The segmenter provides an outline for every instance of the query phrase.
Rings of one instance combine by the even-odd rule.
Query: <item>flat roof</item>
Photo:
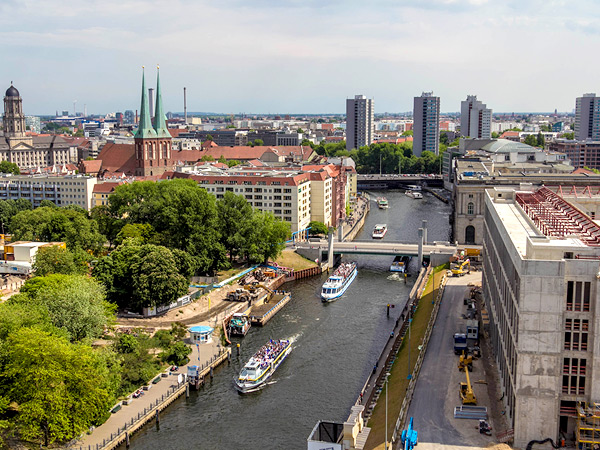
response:
[[[494,203],[495,208],[512,242],[522,258],[525,258],[526,252],[527,236],[543,236],[528,220],[528,219],[522,211],[520,207],[513,202],[509,203]]]

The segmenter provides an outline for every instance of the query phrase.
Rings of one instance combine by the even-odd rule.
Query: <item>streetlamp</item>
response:
[[[386,392],[385,405],[385,450],[388,450],[388,440],[387,436],[388,424],[388,378],[390,375],[390,373],[386,371],[385,378],[385,388]]]
[[[411,315],[412,315],[411,310],[409,310],[408,327],[408,366],[407,370],[408,372],[407,379],[409,380],[412,378],[410,360],[410,347],[411,327],[412,318]]]

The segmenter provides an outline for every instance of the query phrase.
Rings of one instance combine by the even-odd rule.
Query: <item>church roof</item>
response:
[[[138,129],[135,134],[134,138],[156,138],[156,132],[152,126],[150,116],[148,99],[145,84],[145,74],[143,71],[142,82],[142,94],[141,98],[140,119]]]
[[[18,97],[20,96],[19,91],[11,84],[11,85],[7,90],[5,94],[5,96],[10,97]]]

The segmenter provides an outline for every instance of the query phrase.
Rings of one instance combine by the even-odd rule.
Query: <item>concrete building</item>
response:
[[[367,146],[371,144],[373,140],[374,118],[374,100],[368,99],[363,95],[357,95],[352,99],[346,99],[346,150],[358,149],[363,146]]]
[[[477,96],[468,95],[466,101],[461,101],[461,134],[465,137],[491,139],[491,126],[492,110],[488,108],[481,101],[477,100]]]
[[[523,189],[494,188],[485,193],[483,292],[489,310],[491,342],[500,377],[507,419],[514,429],[514,447],[523,448],[532,440],[548,437],[555,439],[576,437],[575,448],[592,449],[600,430],[596,400],[600,399],[600,383],[594,380],[596,369],[600,370],[597,339],[600,301],[598,262],[600,258],[600,226],[570,202],[546,187],[530,188]]]
[[[50,200],[58,206],[77,205],[89,211],[93,205],[92,198],[93,189],[97,182],[97,178],[79,175],[56,176],[46,175],[20,175],[0,174],[0,200],[15,199],[23,198],[31,201],[34,208],[39,206],[42,200]]]
[[[36,116],[25,116],[26,129],[34,133],[41,133],[41,122],[40,117]]]
[[[423,92],[421,96],[414,98],[414,103],[413,118],[414,122],[413,127],[413,154],[419,158],[423,151],[431,151],[437,155],[439,152],[439,128],[440,106],[440,98],[433,96],[433,92]]]
[[[576,106],[574,130],[574,137],[578,140],[584,140],[588,139],[595,140],[600,140],[600,98],[594,93],[588,93],[576,99]]]

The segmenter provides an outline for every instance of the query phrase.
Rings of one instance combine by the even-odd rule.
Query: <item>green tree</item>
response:
[[[33,267],[34,275],[42,277],[51,274],[64,274],[68,275],[75,274],[83,274],[87,273],[88,269],[87,263],[85,259],[82,261],[77,259],[73,253],[67,249],[64,249],[58,246],[51,246],[49,247],[42,247],[38,249]],[[84,251],[82,255],[87,255]]]
[[[11,231],[10,226],[12,218],[20,212],[20,211],[31,210],[32,206],[31,202],[23,198],[22,199],[14,200],[11,199],[7,200],[0,200],[0,232],[4,234],[5,233],[10,233]]]
[[[328,233],[328,228],[324,223],[316,221],[311,221],[309,224],[310,229],[309,232],[310,235],[327,235]]]
[[[574,132],[566,132],[568,133],[563,133],[562,137],[566,139],[573,140],[574,140]]]
[[[230,168],[241,164],[242,163],[238,160],[230,160],[226,161],[227,166],[230,167]]]
[[[204,155],[203,157],[202,155],[201,161],[205,162],[210,161],[208,162],[213,161],[215,160],[213,156],[209,155]]]
[[[227,162],[226,158],[225,158],[222,154],[218,160],[219,163],[226,164]]]
[[[17,164],[9,162],[10,161],[3,161],[1,162],[0,163],[0,173],[9,174],[13,174],[18,175],[20,174],[20,170]]]
[[[260,139],[255,139],[253,144],[255,145],[253,146],[264,146],[264,141]]]
[[[249,225],[254,211],[243,195],[237,195],[231,192],[225,192],[223,199],[217,201],[218,226],[221,232],[221,242],[229,255],[230,262],[239,254],[242,247],[250,232]]]
[[[78,248],[97,252],[101,250],[106,240],[104,236],[99,233],[97,222],[88,218],[87,213],[67,208],[40,207],[33,210],[20,212],[11,218],[11,228],[14,240],[24,240],[57,242],[62,241],[66,242],[69,249],[73,250]]]
[[[306,139],[303,139],[300,145],[303,146],[309,146],[313,148],[314,148],[314,144],[309,140],[305,138]]]
[[[35,328],[21,328],[8,336],[1,349],[1,360],[3,369],[0,375],[0,385],[7,399],[19,405],[14,424],[21,438],[30,441],[37,441],[46,446],[55,442],[66,442],[80,435],[92,425],[96,425],[106,418],[106,412],[115,397],[112,389],[111,378],[102,354],[85,345],[72,345],[65,339]]]
[[[105,301],[105,292],[102,286],[93,279],[85,276],[56,274],[43,277],[36,277],[35,287],[22,290],[28,295],[14,299],[10,298],[10,302],[37,305],[47,311],[51,324],[66,331],[70,340],[75,342],[87,339],[94,339],[102,335],[104,328],[114,316],[114,308]]]
[[[405,136],[413,136],[413,130],[407,130],[405,131],[400,135]]]
[[[173,365],[186,365],[189,361],[188,355],[192,352],[191,348],[187,346],[184,342],[179,341],[171,346],[161,355],[161,359]]]
[[[539,147],[543,148],[545,145],[545,139],[541,132],[538,132],[538,134],[536,140],[536,145]]]
[[[205,139],[207,141],[212,141],[214,140],[212,135],[208,134]]]
[[[113,217],[107,205],[94,206],[90,212],[90,218],[96,222],[99,233],[105,236],[109,243],[109,249],[113,246],[117,236],[124,224],[121,218]]]
[[[131,238],[135,238],[139,239],[143,243],[147,243],[150,241],[154,234],[151,224],[134,224],[126,223],[121,229],[117,235],[115,241],[114,241],[116,245],[120,245],[126,239]]]
[[[176,249],[172,249],[171,252],[174,258],[177,270],[182,276],[188,280],[193,276],[194,276],[198,267],[198,261],[191,255],[187,252],[183,250]]]
[[[537,146],[537,139],[535,135],[527,135],[524,140],[524,143],[531,146]]]
[[[255,210],[253,215],[250,229],[252,230],[245,243],[242,252],[250,262],[256,262],[265,263],[270,259],[276,259],[285,247],[285,242],[291,237],[290,224],[277,218],[270,212],[264,212]]]
[[[494,132],[491,133],[491,137],[494,139],[500,138],[498,137],[500,136],[499,133],[494,131]]]
[[[304,132],[305,131],[301,128],[298,128],[297,131],[297,133],[303,134]]]

